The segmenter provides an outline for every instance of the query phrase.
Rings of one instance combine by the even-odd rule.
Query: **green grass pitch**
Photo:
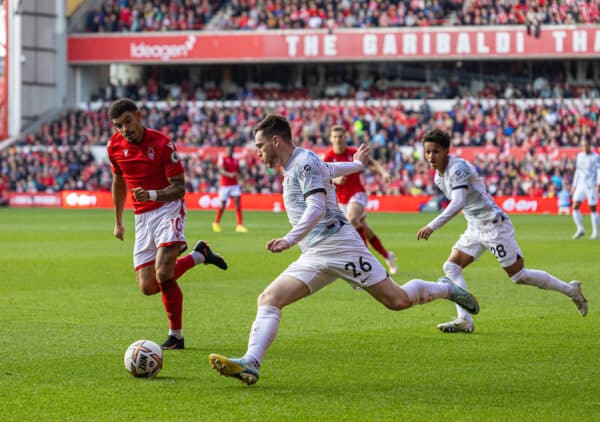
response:
[[[596,420],[600,411],[600,241],[570,240],[575,228],[569,216],[512,216],[528,268],[544,269],[565,280],[580,279],[591,307],[588,316],[582,319],[569,299],[557,293],[513,284],[488,253],[464,272],[482,307],[473,335],[439,333],[434,326],[454,316],[454,306],[445,300],[396,313],[386,310],[363,292],[356,292],[341,281],[284,310],[278,337],[264,359],[259,382],[251,388],[218,375],[208,364],[207,355],[213,352],[236,356],[244,352],[258,294],[300,253],[297,248],[275,255],[265,250],[266,241],[284,234],[289,229],[285,214],[245,213],[249,234],[235,234],[233,212],[225,213],[221,234],[211,232],[212,212],[189,212],[186,236],[191,244],[202,237],[227,258],[231,267],[226,273],[207,265],[194,268],[179,280],[184,294],[184,330],[187,350],[166,352],[164,368],[154,380],[134,379],[123,367],[123,353],[130,343],[141,338],[163,342],[168,327],[159,295],[146,298],[138,291],[132,266],[133,228],[131,211],[126,211],[127,238],[123,243],[112,237],[113,213],[109,210],[81,210],[0,209],[0,416],[1,420],[303,420],[553,420]],[[441,273],[441,266],[466,223],[460,215],[426,242],[415,240],[416,232],[432,215],[371,214],[368,219],[387,247],[396,253],[401,272],[394,277],[400,284],[412,278],[435,280]]]

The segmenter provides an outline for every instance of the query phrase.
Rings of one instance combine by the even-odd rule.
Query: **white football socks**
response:
[[[541,270],[523,268],[523,269],[512,276],[511,279],[516,283],[529,285],[537,287],[541,289],[554,290],[562,293],[570,297],[571,297],[573,291],[573,287],[545,271]]]
[[[201,264],[205,262],[205,258],[203,254],[197,251],[193,250],[190,254],[192,257],[194,261],[195,265],[197,265]]]
[[[248,347],[247,351],[243,358],[246,362],[255,363],[257,367],[261,365],[265,352],[274,340],[277,334],[281,315],[281,309],[275,306],[267,306],[258,306],[256,318],[252,326],[249,338]]]
[[[592,212],[590,216],[591,217],[592,229],[592,236],[597,235],[598,233],[598,212]]]
[[[577,209],[573,209],[572,216],[573,214],[573,219],[576,225],[578,231],[583,232],[584,230],[583,222],[583,218],[581,212]]]
[[[406,293],[410,301],[411,305],[420,304],[424,304],[440,298],[448,299],[450,292],[449,284],[430,282],[419,279],[413,279],[401,286],[400,286]]]
[[[177,339],[181,339],[183,338],[182,334],[182,330],[180,329],[175,330],[173,329],[169,329],[169,336],[173,336],[177,338]]]
[[[443,266],[443,269],[447,277],[451,279],[455,284],[466,290],[467,290],[467,285],[462,272],[463,268],[454,262],[446,261]],[[457,316],[460,319],[471,321],[473,320],[472,316],[463,308],[460,305],[456,304]]]

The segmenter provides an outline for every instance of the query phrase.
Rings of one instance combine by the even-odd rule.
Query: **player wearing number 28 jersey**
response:
[[[494,201],[487,191],[484,183],[473,165],[463,159],[449,155],[450,138],[448,134],[436,128],[424,136],[424,156],[435,171],[435,183],[450,201],[445,210],[428,224],[420,229],[417,234],[417,239],[428,239],[434,231],[440,228],[462,210],[467,221],[467,228],[454,246],[447,261],[443,266],[446,276],[466,290],[466,284],[461,270],[477,259],[487,249],[493,254],[509,276],[515,283],[534,286],[544,289],[556,290],[572,298],[583,317],[587,312],[587,302],[581,292],[581,285],[577,280],[567,284],[545,271],[524,268],[523,255],[514,235],[514,228],[509,218]],[[457,304],[458,319],[438,325],[439,330],[446,332],[472,332],[474,328],[472,317]]]

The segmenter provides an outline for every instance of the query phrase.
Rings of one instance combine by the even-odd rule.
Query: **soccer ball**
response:
[[[163,355],[162,350],[159,345],[149,340],[140,340],[131,344],[127,349],[124,356],[124,364],[126,368],[134,377],[143,378],[152,378],[160,372],[163,364]]]

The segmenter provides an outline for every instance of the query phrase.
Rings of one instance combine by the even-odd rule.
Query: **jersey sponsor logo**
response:
[[[152,146],[150,146],[147,151],[147,155],[150,160],[154,160],[155,158],[155,152]]]
[[[307,164],[308,165],[304,165],[303,170],[307,172],[310,172],[312,170],[311,166]]]
[[[179,161],[179,157],[177,152],[175,151],[173,151],[170,156],[171,160],[173,163],[177,163]]]

